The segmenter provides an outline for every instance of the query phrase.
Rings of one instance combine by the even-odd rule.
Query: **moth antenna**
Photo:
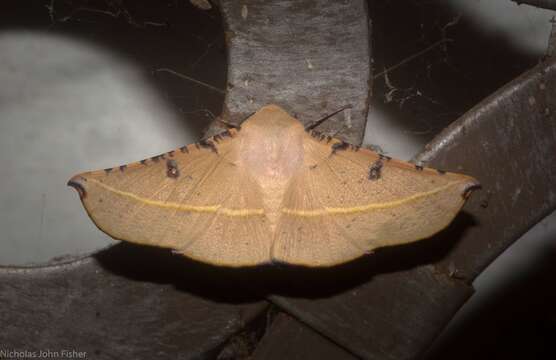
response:
[[[241,129],[241,125],[239,125],[229,122],[228,121],[221,118],[222,117],[217,117],[215,120],[225,125],[226,127],[230,128],[239,129],[237,130]]]
[[[255,114],[255,112],[253,112],[251,113],[243,119],[241,120],[240,124],[235,124],[223,119],[221,116],[218,117],[214,120],[223,124],[229,128],[233,128],[239,130],[237,131],[241,130],[241,124],[249,118]]]
[[[352,105],[346,105],[334,112],[306,126],[305,129],[307,131],[311,130],[318,126],[326,120],[337,114],[342,111],[343,111],[347,109],[351,109],[352,107]]]

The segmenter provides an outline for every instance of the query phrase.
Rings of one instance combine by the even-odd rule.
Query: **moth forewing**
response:
[[[460,210],[469,194],[478,184],[476,180],[464,175],[442,172],[393,159],[328,137],[305,131],[301,123],[276,105],[264,107],[244,122],[239,130],[230,130],[199,143],[186,146],[155,157],[116,168],[84,173],[75,176],[67,183],[76,189],[90,217],[100,229],[115,238],[137,243],[171,248],[182,254],[206,263],[229,266],[250,266],[275,261],[308,266],[329,266],[346,262],[380,247],[407,243],[430,236],[446,227]]]

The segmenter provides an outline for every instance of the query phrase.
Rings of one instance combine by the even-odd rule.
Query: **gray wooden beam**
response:
[[[354,274],[367,270],[371,275],[357,284],[331,295],[302,298],[295,294],[269,297],[272,301],[318,331],[361,357],[368,359],[413,359],[423,353],[460,307],[472,293],[471,281],[506,248],[532,226],[556,208],[556,72],[556,61],[550,60],[537,66],[513,81],[476,106],[439,135],[416,160],[437,168],[469,174],[480,180],[483,186],[482,191],[474,194],[454,223],[446,230],[428,240],[401,247],[385,249],[358,261]],[[329,276],[335,270],[330,269],[325,276]]]
[[[292,0],[278,1],[248,0],[239,2],[231,0],[220,0],[220,6],[225,22],[228,45],[228,84],[223,114],[231,121],[237,123],[268,103],[276,103],[305,123],[317,120],[347,105],[351,105],[352,109],[344,111],[328,120],[317,129],[322,132],[335,133],[339,131],[338,136],[354,144],[360,144],[363,138],[371,88],[369,35],[366,2],[361,0],[353,1],[318,0],[304,1]]]

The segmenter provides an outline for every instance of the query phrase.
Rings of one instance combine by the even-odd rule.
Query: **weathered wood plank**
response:
[[[429,265],[409,270],[377,275],[367,282],[361,285],[337,294],[324,297],[307,299],[294,297],[270,296],[271,300],[313,328],[364,359],[411,359],[423,351],[472,292],[470,287],[443,274],[437,274]]]
[[[7,350],[13,349],[35,351],[70,349],[87,353],[87,358],[102,359],[126,358],[141,359],[165,358],[182,359],[213,358],[227,338],[241,329],[267,307],[264,302],[249,302],[234,304],[232,299],[212,299],[206,293],[204,297],[194,294],[194,290],[201,291],[202,284],[187,276],[179,280],[185,265],[169,252],[135,247],[123,247],[117,245],[93,257],[89,257],[64,264],[33,268],[0,268],[0,344]],[[190,266],[190,271],[200,277],[199,269]]]
[[[484,186],[482,192],[475,194],[452,226],[431,239],[406,247],[408,252],[415,252],[415,257],[430,265],[378,275],[351,290],[341,292],[326,298],[302,299],[291,296],[272,296],[271,300],[317,330],[361,356],[370,359],[411,359],[423,352],[471,293],[470,282],[497,256],[528,229],[556,208],[556,102],[556,61],[541,64],[504,87],[470,111],[437,137],[417,160],[438,168],[466,173],[478,178]],[[390,262],[403,264],[408,258],[390,256]]]
[[[470,282],[503,251],[530,228],[556,208],[556,126],[556,61],[550,60],[537,66],[511,82],[477,105],[438,136],[416,160],[434,167],[467,173],[477,178],[482,183],[482,190],[470,199],[465,209],[473,216],[474,225],[467,230],[463,239],[455,244],[444,259],[436,265],[441,272],[456,271],[458,276]]]
[[[284,313],[279,313],[274,320],[252,355],[251,360],[281,360],[285,359],[294,360],[356,360],[356,357],[308,327]]]
[[[279,1],[248,0],[240,2],[229,0],[221,0],[220,5],[225,21],[228,44],[228,85],[225,103],[224,115],[232,122],[239,122],[267,103],[277,103],[307,124],[350,104],[352,108],[336,115],[318,128],[323,132],[336,132],[340,129],[339,137],[358,145],[363,137],[370,93],[370,56],[366,2],[360,0],[347,2],[330,0],[297,1],[293,0]]]

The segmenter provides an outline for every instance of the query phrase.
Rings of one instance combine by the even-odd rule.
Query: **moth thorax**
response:
[[[303,147],[302,136],[294,132],[288,132],[279,136],[256,136],[256,134],[250,134],[244,138],[241,149],[240,155],[246,169],[251,173],[252,177],[262,183],[263,187],[267,182],[278,183],[287,182],[296,173],[303,163]]]

